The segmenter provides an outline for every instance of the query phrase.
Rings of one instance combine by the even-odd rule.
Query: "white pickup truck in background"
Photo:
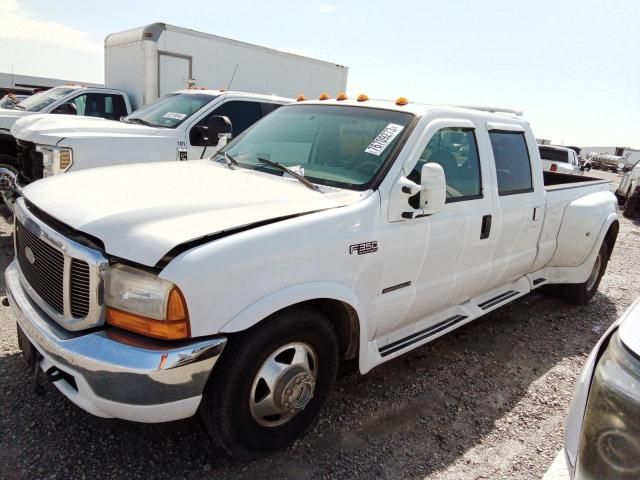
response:
[[[619,232],[616,201],[606,181],[544,172],[530,124],[517,116],[455,107],[418,105],[401,98],[394,102],[340,98],[332,100],[306,101],[280,107],[208,160],[125,165],[59,175],[26,185],[15,204],[15,259],[5,272],[7,294],[17,321],[21,347],[37,373],[44,370],[63,394],[90,414],[145,422],[162,422],[192,416],[199,410],[212,437],[234,457],[254,457],[289,444],[311,426],[331,390],[339,361],[355,358],[362,373],[431,341],[542,286],[554,283],[569,301],[583,305],[595,294]]]
[[[18,157],[17,168],[20,174],[20,182],[24,184],[45,177],[65,172],[126,163],[199,159],[204,155],[212,155],[217,149],[217,138],[206,149],[208,120],[213,116],[226,116],[232,123],[232,136],[237,136],[251,125],[282,105],[294,101],[288,98],[240,92],[223,92],[218,90],[188,89],[172,93],[138,110],[116,122],[97,119],[44,116],[29,117],[16,122],[11,132],[18,142]]]
[[[582,175],[583,171],[576,153],[574,149],[559,146],[545,145],[539,145],[538,147],[543,168],[544,171],[562,173],[574,175]]]
[[[15,122],[22,118],[39,114],[57,114],[103,118],[116,120],[131,113],[131,106],[127,94],[120,90],[98,87],[87,87],[79,85],[63,85],[33,95],[21,102],[16,108],[8,109],[0,109],[0,164],[17,168],[17,149],[16,142],[10,131]]]

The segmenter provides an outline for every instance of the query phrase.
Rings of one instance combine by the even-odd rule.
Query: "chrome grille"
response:
[[[23,226],[20,222],[16,221],[15,229],[17,257],[22,273],[27,281],[43,300],[50,304],[52,308],[60,314],[64,314],[64,294],[63,289],[64,267],[64,257],[62,253],[40,239]],[[26,252],[30,252],[30,259],[26,257]]]
[[[101,252],[73,241],[52,228],[31,212],[27,206],[24,198],[19,198],[14,205],[15,223],[15,246],[21,281],[32,300],[54,320],[66,329],[76,331],[104,324],[104,277],[108,262]]]
[[[79,318],[84,317],[88,314],[90,306],[90,274],[87,262],[75,259],[71,259],[70,286],[70,310],[74,318]]]

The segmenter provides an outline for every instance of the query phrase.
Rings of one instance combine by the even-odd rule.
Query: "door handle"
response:
[[[481,231],[480,235],[480,239],[485,239],[489,237],[491,229],[492,217],[491,215],[484,215],[482,219]]]

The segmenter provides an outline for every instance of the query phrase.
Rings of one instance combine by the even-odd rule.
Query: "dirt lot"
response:
[[[599,292],[591,303],[583,307],[570,306],[560,299],[534,293],[401,358],[389,362],[363,377],[355,373],[342,375],[316,427],[289,449],[263,460],[245,464],[232,464],[211,444],[197,419],[157,425],[147,425],[95,418],[75,407],[49,384],[44,397],[37,397],[17,347],[15,324],[8,307],[0,307],[0,478],[250,478],[323,478],[528,479],[541,477],[562,445],[563,425],[576,377],[588,352],[602,333],[640,293],[640,221],[632,222],[621,217],[621,233]],[[0,226],[0,266],[3,270],[13,257],[9,225],[3,222]],[[616,180],[619,176],[593,172]],[[0,281],[0,294],[4,296],[4,283]]]

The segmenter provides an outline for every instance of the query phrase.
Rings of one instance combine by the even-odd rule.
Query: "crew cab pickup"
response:
[[[131,108],[127,94],[122,91],[108,88],[96,87],[88,87],[77,85],[63,85],[38,93],[20,102],[14,109],[0,109],[0,164],[8,165],[17,169],[17,150],[16,141],[10,132],[13,125],[22,118],[29,117],[39,114],[58,114],[91,117],[96,117],[116,120],[131,113]]]
[[[18,143],[18,169],[23,183],[64,172],[125,163],[201,159],[204,153],[211,155],[217,150],[217,140],[208,148],[206,131],[209,119],[212,115],[225,116],[232,122],[232,136],[238,135],[255,122],[282,105],[294,101],[288,98],[240,92],[223,92],[218,90],[189,89],[174,92],[143,107],[116,122],[108,122],[100,119],[41,116],[26,118],[16,122],[11,131]]]
[[[604,180],[543,172],[535,138],[527,122],[516,115],[424,104],[338,97],[334,100],[302,101],[277,109],[207,160],[126,165],[93,169],[48,178],[25,186],[15,204],[15,258],[6,271],[7,294],[17,321],[22,348],[36,371],[44,371],[70,400],[95,415],[145,422],[162,422],[188,417],[199,411],[212,437],[235,457],[253,457],[289,444],[314,422],[333,385],[339,361],[354,359],[363,373],[462,326],[546,284],[558,284],[566,299],[583,305],[595,294],[619,232],[615,198]],[[223,123],[209,135],[225,134]]]

